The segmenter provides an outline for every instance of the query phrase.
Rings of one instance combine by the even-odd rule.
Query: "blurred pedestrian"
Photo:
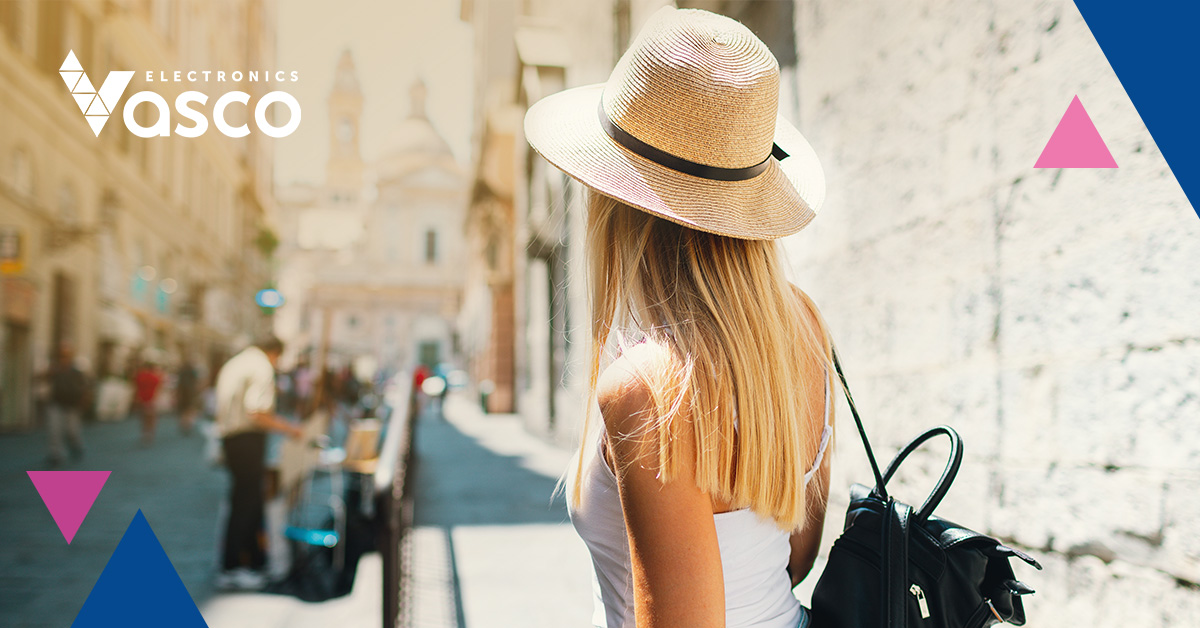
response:
[[[199,393],[200,375],[196,366],[189,358],[185,358],[177,374],[176,395],[176,407],[179,419],[179,427],[182,434],[189,435],[193,432],[195,418],[198,411],[199,401]]]
[[[56,362],[49,372],[47,377],[49,389],[46,410],[48,445],[48,463],[53,466],[63,463],[63,454],[64,436],[72,458],[78,460],[83,454],[81,420],[84,406],[90,397],[90,383],[87,375],[74,364],[73,348],[64,342],[59,348]]]
[[[432,374],[431,369],[423,363],[418,365],[414,371],[412,384],[414,391],[420,391],[425,380],[427,378]]]
[[[135,392],[134,397],[141,417],[142,429],[141,442],[144,447],[152,445],[155,437],[157,417],[157,398],[164,379],[163,373],[153,359],[145,359],[134,374],[133,381]]]
[[[319,402],[320,409],[324,411],[331,416],[334,415],[337,404],[339,389],[334,370],[330,367],[326,367],[322,372],[319,389],[320,403]]]
[[[276,377],[277,395],[277,411],[281,414],[288,416],[293,416],[295,412],[295,388],[294,381],[290,373],[284,372],[278,372]]]
[[[316,374],[308,363],[306,358],[302,358],[298,365],[293,370],[292,377],[296,399],[296,414],[302,419],[310,414],[314,410],[311,406],[315,387]]]
[[[297,439],[303,436],[303,429],[275,413],[276,395],[275,372],[283,347],[282,341],[268,335],[231,358],[219,371],[215,388],[217,426],[221,437],[224,460],[230,474],[230,511],[223,542],[222,571],[217,578],[217,585],[222,588],[252,590],[261,588],[267,583],[263,571],[266,565],[266,554],[260,542],[260,533],[263,529],[266,432],[279,432]]]
[[[489,379],[486,379],[479,383],[480,401],[482,411],[486,414],[490,412],[490,407],[489,400],[495,389],[495,385],[493,381]]]
[[[425,381],[432,375],[432,371],[427,364],[422,363],[417,365],[413,372],[410,410],[413,416],[418,416],[424,408],[424,394],[423,389]]]
[[[451,365],[446,363],[440,363],[435,370],[435,376],[441,378],[443,382],[443,386],[438,394],[439,404],[444,416],[445,401],[450,389],[451,379],[450,375],[453,370]]]
[[[363,388],[354,369],[351,365],[347,365],[342,368],[339,379],[340,383],[340,398],[342,410],[341,417],[346,420],[361,417],[361,408],[360,404]]]

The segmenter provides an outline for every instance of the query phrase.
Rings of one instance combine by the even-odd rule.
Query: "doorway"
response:
[[[30,392],[32,388],[31,366],[30,331],[28,326],[7,322],[5,326],[3,353],[0,357],[0,430],[5,431],[30,426],[31,402]]]

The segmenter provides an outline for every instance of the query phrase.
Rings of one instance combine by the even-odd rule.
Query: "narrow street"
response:
[[[210,628],[314,628],[338,625],[366,628],[381,626],[381,563],[378,554],[368,554],[360,562],[351,594],[318,604],[266,593],[222,593],[212,586],[227,482],[224,470],[204,462],[202,436],[181,436],[172,417],[161,420],[155,445],[144,449],[138,446],[138,424],[131,420],[86,425],[84,434],[86,458],[59,468],[67,470],[108,470],[112,473],[72,543],[68,546],[24,472],[44,468],[44,432],[0,437],[0,521],[23,542],[8,545],[0,555],[0,604],[9,628],[60,628],[70,626],[137,510],[142,510]],[[447,422],[433,402],[427,405],[416,430],[416,524],[410,536],[411,559],[402,612],[411,627],[585,626],[591,617],[590,563],[585,549],[569,524],[562,496],[550,501],[558,473],[566,467],[570,454],[527,433],[515,415],[483,415],[464,399],[452,396],[447,402]]]

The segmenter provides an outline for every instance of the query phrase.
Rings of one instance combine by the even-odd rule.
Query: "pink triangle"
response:
[[[1118,167],[1106,145],[1077,96],[1075,96],[1070,104],[1034,166],[1036,168],[1114,168]]]
[[[109,476],[111,471],[28,471],[27,473],[68,544],[72,542],[75,535]]]

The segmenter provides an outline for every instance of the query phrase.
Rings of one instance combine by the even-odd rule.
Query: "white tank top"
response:
[[[791,552],[788,532],[781,530],[772,520],[763,518],[749,509],[713,514],[723,571],[727,628],[796,628],[806,622],[807,612],[792,593],[790,579],[786,571]],[[594,448],[587,448],[582,481],[580,507],[570,510],[571,522],[589,549],[594,567],[593,589],[595,597],[594,625],[601,628],[635,628],[630,551],[615,476],[600,454],[601,437]],[[821,465],[832,434],[830,419],[830,383],[826,377],[825,404],[825,425],[813,467],[804,475],[806,485]]]

